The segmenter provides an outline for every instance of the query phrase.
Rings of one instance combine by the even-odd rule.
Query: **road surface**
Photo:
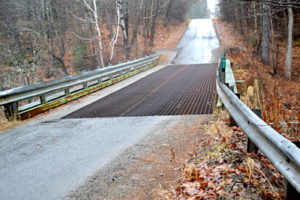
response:
[[[158,127],[165,127],[165,131],[160,129],[161,135],[177,123],[186,120],[186,117],[166,116],[132,117],[110,118],[104,118],[60,119],[55,115],[51,115],[57,117],[47,121],[43,120],[36,123],[30,123],[2,133],[0,135],[0,200],[22,199],[39,200],[61,199],[74,189],[85,183],[85,181],[126,149],[135,144],[139,143],[145,136],[157,133]],[[217,40],[214,34],[210,34],[209,37],[202,37],[207,33],[206,29],[200,27],[204,26],[212,30],[212,24],[202,21],[197,20],[192,22],[183,39],[185,41],[180,43],[177,48],[179,52],[178,56],[173,63],[178,66],[173,69],[175,74],[181,64],[195,64],[211,62],[213,61],[214,56],[208,57],[217,45],[213,42]],[[188,76],[181,77],[180,83],[187,83],[187,87],[192,84]],[[165,88],[161,87],[161,98],[163,98],[162,92],[169,89],[170,85]],[[194,67],[192,66],[181,67],[188,71]],[[176,79],[170,80],[177,88]],[[92,95],[101,95],[105,90],[98,92]],[[159,89],[152,88],[151,94]],[[206,40],[212,41],[211,47]],[[195,69],[199,75],[201,66],[200,65],[198,71]],[[117,104],[123,104],[120,100]],[[213,92],[211,87],[209,92]],[[212,66],[211,70],[216,67]],[[66,110],[66,114],[70,111]]]
[[[125,116],[155,116],[178,115],[203,114],[211,114],[213,111],[213,105],[215,101],[215,78],[217,64],[200,64],[196,65],[174,65],[168,66],[161,70],[123,89],[93,103],[75,112],[68,115],[64,118],[114,117]]]
[[[211,19],[197,19],[191,21],[183,37],[176,47],[178,53],[177,57],[173,60],[172,64],[189,64],[210,63],[218,63],[218,53],[217,53],[219,46],[219,42]]]

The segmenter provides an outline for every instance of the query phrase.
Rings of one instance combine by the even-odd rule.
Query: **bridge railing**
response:
[[[5,114],[8,119],[24,119],[58,106],[70,101],[108,86],[145,70],[155,65],[158,60],[158,55],[147,56],[142,58],[108,67],[87,72],[83,72],[82,74],[73,76],[67,76],[62,79],[16,88],[0,92],[0,106],[4,106]]]
[[[296,199],[295,196],[299,197],[300,191],[300,149],[295,144],[284,137],[261,119],[250,109],[242,102],[239,99],[238,95],[234,92],[233,87],[228,87],[228,83],[224,83],[225,77],[224,79],[225,72],[224,68],[230,67],[230,61],[222,54],[220,60],[219,67],[217,71],[217,78],[216,83],[218,96],[232,117],[242,130],[247,134],[249,141],[253,142],[256,147],[266,156],[285,178],[292,187],[290,195],[291,199]]]

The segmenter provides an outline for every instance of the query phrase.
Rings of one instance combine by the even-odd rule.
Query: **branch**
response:
[[[165,4],[158,9],[154,14],[148,17],[143,17],[143,19],[150,19],[156,16],[160,13],[162,9],[166,7],[170,2],[170,0],[168,0]]]
[[[87,0],[83,0],[85,6],[94,14],[95,14],[95,10],[90,7],[90,5],[85,1]]]
[[[79,17],[72,12],[71,10],[67,9],[68,12],[76,19],[83,22],[88,23],[96,23],[91,19],[86,19]]]
[[[79,39],[87,41],[90,41],[96,39],[95,37],[93,38],[85,38],[78,35],[74,32],[72,32],[73,35]]]

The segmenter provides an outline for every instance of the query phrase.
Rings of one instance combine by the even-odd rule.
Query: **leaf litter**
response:
[[[224,110],[217,114],[217,121],[208,122],[203,126],[204,133],[203,137],[195,145],[195,153],[191,154],[189,159],[180,167],[182,175],[177,185],[160,190],[161,199],[177,199],[181,200],[200,199],[284,199],[284,178],[264,155],[260,152],[257,154],[246,152],[246,135],[241,131],[239,127],[233,126],[228,126],[229,122],[227,114]]]

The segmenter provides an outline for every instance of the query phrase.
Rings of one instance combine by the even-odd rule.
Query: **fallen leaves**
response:
[[[291,81],[284,78],[285,58],[286,47],[283,45],[279,45],[278,72],[277,74],[273,74],[273,69],[271,65],[264,65],[261,61],[260,55],[256,55],[254,49],[249,44],[249,40],[246,39],[252,36],[250,31],[250,35],[242,35],[236,30],[232,24],[222,21],[219,19],[215,19],[214,21],[221,45],[221,49],[226,49],[232,47],[241,47],[242,50],[238,51],[230,51],[229,56],[230,61],[234,63],[233,68],[235,74],[236,80],[240,80],[245,81],[246,87],[251,86],[256,78],[259,78],[263,80],[263,93],[260,99],[262,104],[262,116],[263,120],[272,125],[272,127],[283,134],[287,138],[294,141],[299,141],[300,139],[299,125],[294,125],[288,122],[299,122],[300,116],[291,118],[300,108],[300,99],[297,94],[300,90],[300,70],[299,65],[300,61],[300,57],[295,55],[299,55],[300,51],[300,47],[296,45],[293,49],[293,53],[294,57],[292,71],[293,77]],[[241,98],[247,105],[249,100],[242,97]]]
[[[165,196],[161,199],[178,199],[182,200],[195,199],[279,199],[283,197],[283,178],[279,173],[261,153],[257,155],[253,154],[247,154],[245,151],[246,138],[243,132],[237,127],[227,127],[225,118],[219,121],[207,123],[203,128],[205,131],[205,135],[194,148],[199,149],[195,157],[195,153],[191,154],[191,158],[184,163],[181,170],[182,176],[178,185],[162,192]],[[217,117],[226,116],[223,114]]]

